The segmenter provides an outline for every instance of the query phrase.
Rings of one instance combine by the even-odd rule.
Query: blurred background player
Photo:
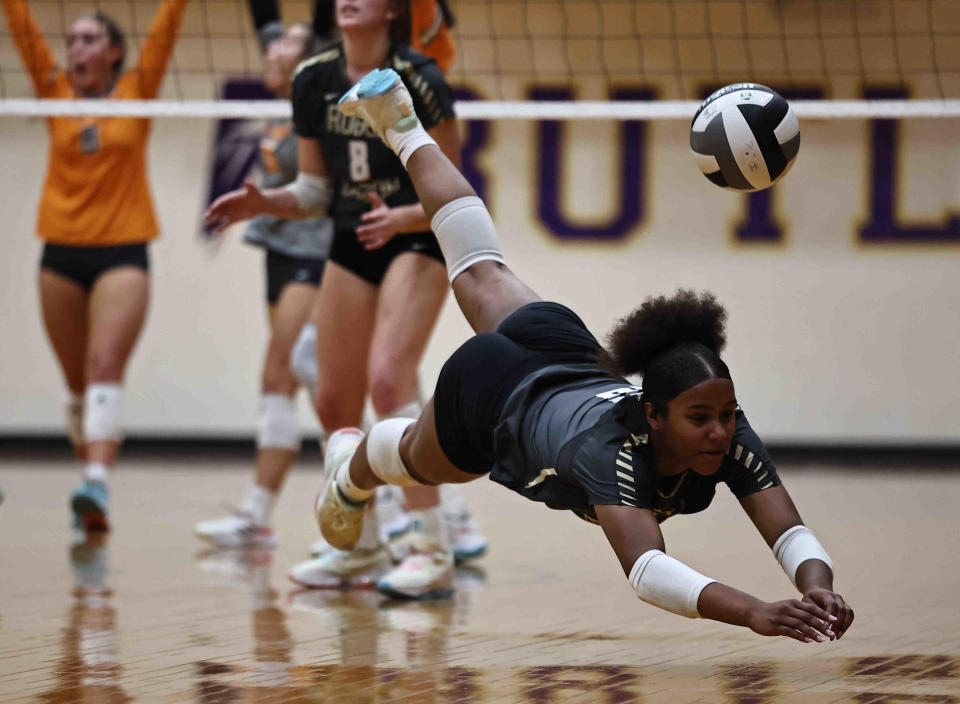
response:
[[[115,465],[123,433],[121,410],[125,367],[144,323],[149,295],[147,243],[159,234],[146,176],[146,146],[151,127],[149,118],[47,117],[51,145],[46,179],[40,201],[37,234],[45,242],[39,273],[40,299],[45,328],[60,365],[69,393],[66,412],[68,434],[77,457],[85,463],[83,481],[70,498],[76,527],[96,529],[108,528],[108,471]],[[101,11],[82,14],[71,25],[67,39],[67,68],[61,70],[25,0],[2,0],[8,26],[39,98],[154,99],[158,94],[188,0],[167,0],[161,5],[149,29],[136,67],[123,74],[127,40],[116,22]]]
[[[417,368],[447,291],[442,255],[409,180],[397,158],[359,121],[340,117],[335,103],[351,84],[371,68],[382,65],[396,65],[415,88],[430,130],[454,163],[459,163],[459,142],[451,92],[434,62],[409,48],[410,17],[407,3],[390,0],[344,0],[336,3],[336,18],[342,41],[300,65],[293,83],[294,126],[298,137],[299,175],[289,186],[262,191],[251,183],[218,199],[207,212],[205,223],[218,229],[262,213],[293,219],[330,213],[335,223],[334,240],[315,309],[318,371],[316,409],[324,428],[360,424],[367,393],[379,419],[419,412]],[[400,564],[381,579],[412,598],[445,595],[451,590],[454,558],[435,487],[419,487],[405,494],[415,529],[404,541]],[[330,551],[293,569],[291,578],[307,586],[338,586],[346,579],[384,572],[391,558],[382,542],[376,521],[371,521],[361,542],[350,552]]]
[[[416,50],[435,61],[442,72],[446,73],[453,64],[456,53],[456,46],[451,32],[455,19],[448,3],[442,0],[411,0],[410,5],[411,27],[409,44]],[[456,562],[460,564],[483,555],[487,549],[487,543],[467,506],[460,488],[453,485],[445,485],[440,488],[441,505]],[[384,539],[401,534],[407,530],[410,521],[402,506],[403,494],[394,487],[385,486],[378,490],[376,505],[381,535]],[[293,371],[300,381],[315,395],[318,382],[318,373],[316,357],[316,326],[309,322],[303,329],[295,345],[292,358]],[[335,30],[335,3],[330,0],[317,0],[314,7],[314,29],[323,36]],[[262,6],[260,13],[263,21],[276,16],[276,4],[273,0],[257,3]],[[312,551],[316,558],[329,547],[322,538],[314,544]]]
[[[326,217],[291,220],[261,214],[247,225],[244,241],[266,250],[266,292],[270,333],[261,374],[261,395],[259,407],[255,480],[242,503],[233,515],[197,524],[195,531],[199,537],[218,547],[231,548],[273,545],[272,515],[276,497],[300,449],[300,436],[296,412],[295,397],[299,384],[289,367],[292,348],[309,315],[322,275],[332,236],[332,221]],[[252,0],[251,7],[264,55],[264,84],[279,98],[290,99],[293,70],[319,47],[319,40],[311,26],[303,23],[294,24],[285,29],[276,16],[264,10],[263,3]],[[297,176],[297,140],[291,120],[271,120],[266,125],[260,141],[259,160],[263,188],[277,188],[291,183]]]

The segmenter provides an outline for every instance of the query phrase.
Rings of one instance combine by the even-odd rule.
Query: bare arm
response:
[[[292,220],[315,216],[314,211],[305,211],[293,192],[285,187],[262,190],[252,181],[247,180],[241,188],[221,196],[210,206],[204,215],[204,226],[214,228],[214,232],[219,233],[232,224],[263,214],[273,215],[280,218]],[[316,177],[326,177],[327,171],[319,141],[300,137],[297,142],[298,158],[298,169],[300,173]]]
[[[782,485],[744,496],[739,502],[767,544],[771,548],[780,536],[794,526],[804,525],[800,515],[786,489]],[[838,639],[848,629],[854,618],[853,610],[833,589],[833,573],[829,565],[819,559],[808,559],[801,563],[797,569],[795,581],[798,589],[802,592],[804,601],[816,604],[838,619],[835,630]]]
[[[714,581],[701,590],[696,609],[702,617],[748,628],[759,634],[785,636],[804,642],[824,641],[829,626],[824,624],[832,618],[816,604],[792,600],[766,603],[748,594]],[[664,550],[664,540],[652,511],[625,506],[596,505],[595,509],[604,532],[615,552],[626,575],[630,574],[639,557],[651,550]]]
[[[373,209],[362,215],[362,224],[356,228],[356,234],[359,241],[363,243],[366,250],[378,249],[386,244],[396,235],[429,231],[430,221],[425,212],[422,204],[418,202],[410,205],[390,207],[375,192],[367,195]],[[459,171],[461,167],[461,154],[458,128],[456,118],[450,118],[435,125],[429,132],[443,152]]]

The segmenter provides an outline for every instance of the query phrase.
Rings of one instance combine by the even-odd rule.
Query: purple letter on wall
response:
[[[548,120],[539,123],[539,162],[538,166],[539,214],[542,221],[555,236],[562,239],[611,240],[622,239],[639,224],[644,214],[645,127],[642,121],[628,120],[623,122],[620,143],[621,160],[620,205],[619,213],[608,221],[588,226],[575,225],[563,217],[561,206],[561,145],[564,127],[560,121]],[[531,100],[572,100],[572,94],[568,89],[541,89],[531,91]],[[655,96],[651,90],[616,90],[610,97],[614,100],[650,100]]]
[[[924,225],[905,226],[897,223],[897,175],[899,164],[898,121],[891,119],[879,119],[871,121],[871,187],[870,220],[859,232],[863,242],[898,243],[951,242],[960,242],[960,217],[951,217],[944,226]],[[868,90],[864,92],[867,99],[898,99],[907,97],[906,91],[898,89]]]

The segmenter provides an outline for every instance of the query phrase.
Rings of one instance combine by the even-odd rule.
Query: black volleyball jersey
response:
[[[495,433],[496,461],[489,477],[532,500],[543,502],[554,509],[570,509],[583,519],[596,523],[595,505],[623,505],[651,509],[659,522],[677,513],[687,514],[702,511],[712,502],[718,482],[724,482],[738,498],[781,484],[777,472],[762,443],[753,431],[741,410],[737,409],[734,438],[717,474],[706,476],[687,470],[678,476],[660,477],[655,471],[647,443],[649,429],[639,401],[640,389],[612,376],[593,364],[553,365],[529,375],[507,400]]]
[[[360,222],[360,215],[371,208],[366,193],[375,192],[391,206],[408,205],[419,201],[411,181],[400,160],[362,119],[343,115],[337,108],[338,101],[353,86],[346,75],[342,45],[338,44],[301,63],[295,73],[292,92],[293,119],[296,132],[300,137],[319,139],[328,172],[334,183],[334,196],[330,212],[337,230],[353,230]],[[403,44],[392,44],[385,63],[399,74],[410,92],[415,109],[424,128],[428,130],[444,120],[454,116],[452,93],[435,62]]]

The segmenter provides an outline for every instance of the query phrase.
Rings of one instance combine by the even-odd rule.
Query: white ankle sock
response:
[[[376,511],[368,509],[366,511],[361,535],[356,545],[357,549],[371,550],[376,548],[380,545],[379,522]]]
[[[89,462],[85,465],[84,472],[84,478],[86,481],[95,482],[106,484],[109,472],[109,469],[106,464],[99,462]]]
[[[276,493],[262,486],[255,484],[249,488],[245,499],[240,509],[256,524],[260,526],[269,526],[272,521],[272,513],[276,498]]]
[[[385,129],[384,139],[401,161],[405,168],[410,157],[417,149],[431,144],[436,145],[435,141],[419,123],[409,130],[399,131],[389,128]]]
[[[337,470],[336,483],[343,496],[350,501],[357,503],[363,503],[376,493],[374,488],[369,490],[361,488],[354,483],[349,473],[350,460],[346,460],[342,462]]]
[[[447,525],[443,518],[442,510],[439,505],[431,508],[412,511],[408,512],[414,525],[414,529],[424,535],[434,539],[438,542],[445,548],[449,549],[450,545],[450,540]]]

